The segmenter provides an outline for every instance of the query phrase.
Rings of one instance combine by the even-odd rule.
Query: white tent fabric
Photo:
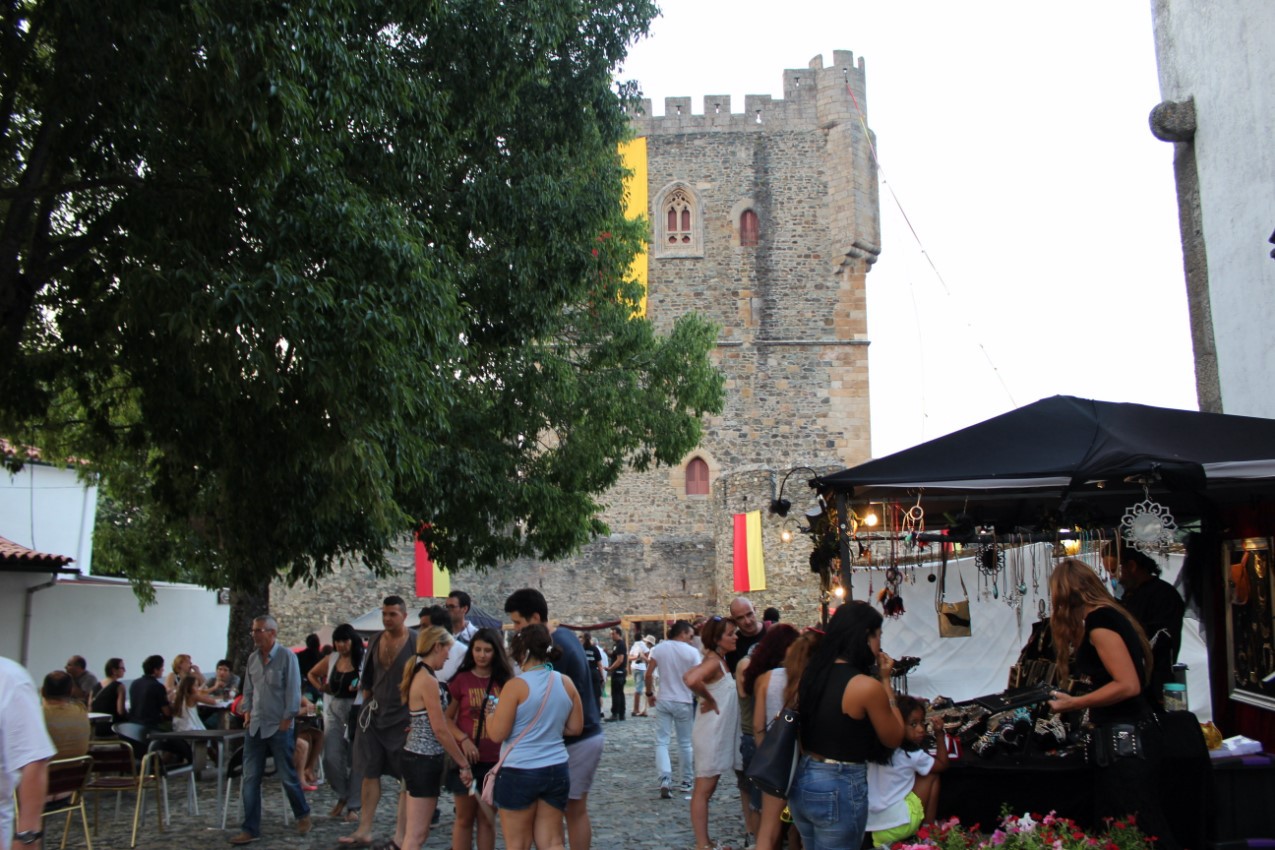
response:
[[[972,636],[967,638],[939,638],[935,607],[937,582],[928,581],[929,575],[938,575],[938,563],[903,568],[905,578],[900,590],[906,611],[901,617],[885,620],[881,649],[893,657],[916,656],[922,661],[908,676],[909,693],[929,699],[942,694],[958,701],[1005,690],[1009,668],[1014,664],[1035,623],[1040,598],[1048,605],[1048,578],[1055,561],[1051,544],[1036,544],[1007,551],[1008,565],[1020,558],[1027,589],[1020,613],[1005,601],[1009,588],[999,587],[1000,599],[993,599],[990,584],[981,583],[972,557],[949,559],[946,601],[959,601],[962,597],[959,577],[963,576],[970,598]],[[1188,686],[1190,708],[1203,721],[1211,718],[1207,655],[1198,620],[1186,619],[1178,662],[1189,665]],[[853,598],[875,600],[875,594],[884,584],[885,571],[856,569],[852,580]],[[1160,559],[1164,579],[1172,584],[1183,564],[1181,554]],[[1096,555],[1079,555],[1087,563],[1098,564]]]

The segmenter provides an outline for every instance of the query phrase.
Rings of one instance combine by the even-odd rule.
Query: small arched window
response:
[[[745,209],[739,218],[739,233],[740,245],[744,247],[758,246],[759,236],[759,222],[757,214],[752,209]]]
[[[693,188],[681,182],[673,182],[657,193],[652,209],[654,227],[653,254],[657,258],[703,257],[703,210],[701,202]]]
[[[701,496],[709,494],[709,473],[708,464],[702,458],[696,457],[689,462],[686,469],[685,484],[686,495],[694,495]]]

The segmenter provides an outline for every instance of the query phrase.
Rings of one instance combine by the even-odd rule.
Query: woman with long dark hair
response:
[[[453,725],[453,730],[472,769],[474,787],[481,789],[483,779],[498,759],[500,746],[491,736],[487,727],[488,706],[496,705],[505,684],[515,676],[499,632],[486,627],[475,633],[456,672],[447,684],[451,699],[447,708],[447,716]],[[495,843],[494,822],[487,819],[480,810],[479,796],[457,781],[452,788],[456,810],[451,843],[452,850],[471,850],[476,826],[478,850],[493,850]]]
[[[783,707],[783,692],[787,677],[783,665],[789,649],[799,636],[798,630],[783,622],[773,624],[748,659],[741,660],[736,672],[743,668],[739,684],[742,705],[746,700],[753,710],[752,727],[755,744],[760,746],[770,723]],[[776,850],[781,829],[780,816],[786,804],[784,799],[759,792],[760,801],[756,832],[756,845],[759,850]]]
[[[1068,558],[1056,565],[1050,579],[1052,608],[1051,627],[1060,680],[1087,679],[1092,689],[1078,697],[1055,691],[1049,707],[1059,713],[1088,709],[1094,737],[1110,742],[1114,725],[1123,725],[1137,739],[1136,752],[1123,756],[1110,751],[1108,763],[1099,765],[1094,774],[1095,823],[1110,817],[1122,818],[1136,812],[1139,827],[1145,834],[1157,836],[1157,849],[1174,850],[1178,847],[1159,803],[1158,785],[1161,732],[1145,693],[1151,678],[1151,651],[1145,634],[1134,618],[1116,602],[1092,567],[1079,560]]]
[[[857,601],[842,605],[830,621],[827,631],[802,675],[798,691],[802,753],[789,799],[789,808],[806,850],[842,850],[861,846],[868,812],[867,759],[880,756],[883,747],[894,749],[903,739],[904,725],[890,681],[893,660],[880,650],[882,615],[867,602]]]
[[[349,623],[342,623],[333,630],[332,639],[333,650],[325,661],[312,666],[306,677],[315,690],[324,693],[324,735],[323,758],[324,774],[337,799],[329,813],[329,817],[338,817],[348,808],[347,821],[356,821],[361,807],[361,776],[352,774],[352,725],[354,721],[352,706],[357,695],[364,648],[362,639]]]
[[[739,705],[733,677],[725,661],[725,656],[735,649],[737,643],[735,623],[715,615],[704,624],[700,632],[705,654],[703,661],[684,675],[684,683],[699,699],[699,712],[696,716],[692,734],[695,777],[690,814],[697,850],[716,850],[717,846],[709,836],[709,804],[722,775],[743,768],[739,747]]]

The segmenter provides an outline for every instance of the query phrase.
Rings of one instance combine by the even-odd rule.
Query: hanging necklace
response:
[[[549,671],[553,671],[553,665],[548,662],[542,662],[542,663],[522,670],[524,674],[538,669],[544,669]]]

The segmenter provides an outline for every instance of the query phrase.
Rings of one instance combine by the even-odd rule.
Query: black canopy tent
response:
[[[1220,504],[1275,497],[1275,420],[1053,396],[914,447],[810,482],[824,492],[844,496],[852,507],[883,501],[902,503],[920,501],[928,529],[946,525],[992,527],[999,533],[1034,531],[1047,532],[1076,525],[1087,528],[1116,525],[1125,509],[1144,498],[1144,490],[1183,520],[1210,515]]]

